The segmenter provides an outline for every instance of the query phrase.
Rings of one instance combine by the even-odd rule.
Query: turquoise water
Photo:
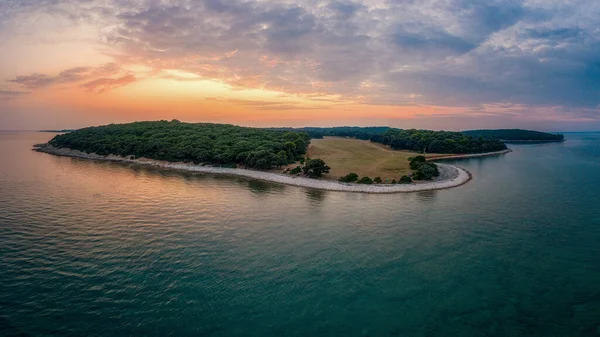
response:
[[[317,191],[241,179],[167,172],[153,169],[56,157],[30,151],[31,145],[50,139],[51,133],[0,133],[0,335],[32,336],[484,336],[600,336],[600,133],[568,134],[565,144],[510,145],[514,152],[505,156],[459,161],[475,175],[473,181],[459,188],[410,194],[372,195]]]

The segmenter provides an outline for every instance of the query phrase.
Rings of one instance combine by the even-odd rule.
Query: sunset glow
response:
[[[220,122],[256,126],[388,125],[404,128],[452,129],[519,127],[546,130],[587,130],[600,127],[599,101],[600,77],[597,65],[598,27],[593,13],[600,8],[594,0],[578,4],[505,0],[486,3],[435,0],[407,3],[365,0],[361,2],[327,1],[278,2],[272,1],[150,1],[142,0],[44,1],[36,2],[8,0],[0,4],[0,129],[34,129],[75,128],[91,125],[138,120],[177,119],[194,122]]]

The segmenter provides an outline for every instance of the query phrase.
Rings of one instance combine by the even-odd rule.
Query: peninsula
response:
[[[234,175],[292,185],[339,191],[381,193],[409,192],[453,187],[466,183],[470,178],[470,174],[460,167],[432,163],[436,159],[509,153],[505,144],[497,139],[474,137],[458,132],[419,130],[403,130],[385,127],[352,127],[320,129],[320,134],[316,133],[317,128],[287,129],[252,128],[221,124],[197,123],[184,123],[173,120],[129,123],[85,128],[58,135],[45,144],[36,145],[35,150],[56,155],[96,160],[107,160],[196,172]]]
[[[491,139],[496,139],[506,143],[552,142],[563,142],[565,139],[563,134],[555,134],[529,130],[517,129],[497,129],[493,130],[473,130],[463,131],[464,134],[474,137],[481,137]]]

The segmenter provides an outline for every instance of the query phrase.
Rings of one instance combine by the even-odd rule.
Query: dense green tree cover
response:
[[[411,157],[409,159],[410,163],[409,165],[412,170],[417,170],[418,168],[421,164],[426,162],[426,157],[421,155],[413,157]]]
[[[510,141],[564,141],[564,134],[554,134],[541,132],[537,131],[517,129],[498,129],[496,130],[473,130],[463,131],[464,134],[474,137],[481,137],[501,140]]]
[[[303,168],[304,173],[310,178],[319,178],[324,174],[329,173],[330,169],[322,159],[308,159],[305,164]]]
[[[346,137],[366,140],[370,140],[372,136],[382,134],[391,129],[390,127],[357,127],[344,126],[340,127],[333,127],[327,128],[315,127],[293,128],[277,128],[276,130],[292,131],[299,132],[305,132],[309,134],[312,139],[320,139],[325,136]]]
[[[422,130],[405,130],[388,127],[347,127],[318,128],[314,127],[298,128],[299,129],[288,128],[280,128],[276,130],[281,130],[299,132],[305,132],[309,134],[311,138],[316,139],[328,136],[346,137],[369,140],[391,146],[393,149],[432,153],[454,153],[458,154],[491,152],[505,150],[506,146],[503,142],[495,138],[483,137],[479,135],[472,136],[465,133],[457,132]],[[496,130],[480,130],[483,131],[498,131]]]
[[[370,178],[366,176],[364,177],[363,177],[359,180],[356,182],[359,184],[373,184],[373,180]]]
[[[358,175],[355,173],[350,173],[345,176],[340,177],[339,180],[339,181],[344,182],[348,182],[348,183],[357,181],[358,179]]]
[[[425,162],[419,164],[413,174],[413,179],[416,180],[430,180],[435,177],[439,176],[440,174],[439,170],[436,164],[429,162]]]
[[[375,135],[371,137],[372,141],[388,145],[397,150],[406,150],[431,153],[457,153],[455,154],[494,152],[506,149],[506,145],[501,141],[494,139],[489,139],[481,137],[477,138],[469,136],[459,132],[420,130],[413,129],[409,130],[391,129],[380,135]]]
[[[421,165],[420,165],[418,169],[414,172],[414,176],[413,176],[415,180],[430,180],[434,177],[436,177],[440,174],[436,164],[430,163],[425,163]]]
[[[310,141],[308,133],[241,127],[232,125],[200,123],[184,123],[175,120],[169,121],[138,122],[126,124],[115,124],[81,129],[54,137],[49,143],[54,146],[68,148],[101,155],[112,154],[126,156],[144,157],[159,160],[217,164],[225,165],[238,164],[251,168],[264,169],[282,166],[296,161],[304,156]]]
[[[413,171],[413,180],[429,180],[440,175],[439,169],[436,164],[431,162],[427,162],[425,156],[420,155],[418,156],[407,158],[410,162],[410,167]],[[408,176],[404,176],[399,180],[403,183],[411,183],[412,179]]]

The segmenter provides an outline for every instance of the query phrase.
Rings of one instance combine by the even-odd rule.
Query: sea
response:
[[[232,177],[174,172],[119,163],[97,162],[32,152],[32,145],[48,141],[53,133],[1,132],[0,137],[0,336],[600,336],[600,133],[567,133],[565,143],[508,145],[514,152],[500,156],[452,161],[473,173],[473,180],[463,186],[445,190],[383,195],[321,191]]]

